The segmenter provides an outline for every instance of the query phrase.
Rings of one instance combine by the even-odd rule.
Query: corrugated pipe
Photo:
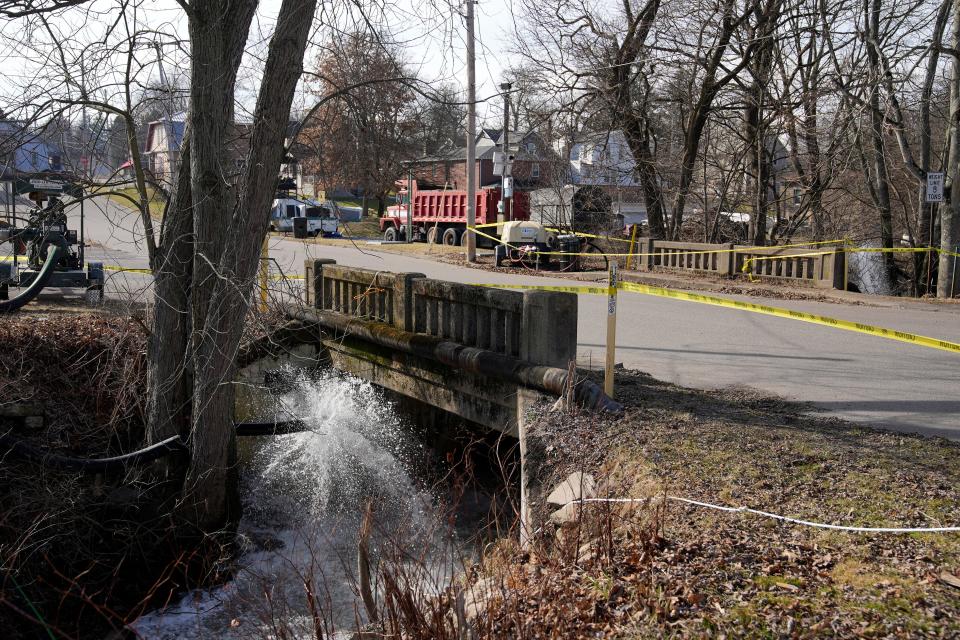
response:
[[[355,336],[384,347],[436,361],[451,367],[518,384],[559,396],[568,393],[568,371],[561,368],[537,365],[492,351],[466,346],[429,335],[407,332],[380,322],[366,320],[335,312],[289,307],[287,312],[289,317],[345,334]],[[578,404],[588,409],[617,414],[623,412],[623,406],[607,396],[599,386],[589,380],[574,381],[573,390],[575,399]]]

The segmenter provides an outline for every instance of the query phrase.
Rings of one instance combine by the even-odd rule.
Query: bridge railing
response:
[[[845,263],[845,253],[841,250],[826,248],[789,248],[742,246],[737,246],[734,255],[734,274],[747,273],[757,276],[790,280],[802,280],[821,288],[844,289]]]
[[[413,322],[413,331],[434,336],[516,357],[521,357],[521,338],[523,319],[524,296],[522,292],[502,290],[426,278],[412,280]]]
[[[809,248],[787,248],[667,241],[642,238],[637,241],[636,252],[640,254],[635,263],[638,269],[644,271],[659,269],[706,272],[729,277],[747,277],[743,267],[748,263],[748,272],[756,276],[806,282],[816,287],[844,289],[845,283],[845,254],[840,250]]]
[[[732,244],[691,243],[664,241],[651,241],[650,261],[647,263],[652,267],[701,271],[705,271],[721,275],[729,275],[731,271],[731,256]]]
[[[492,351],[538,364],[563,367],[576,358],[577,296],[569,293],[538,291],[514,291],[427,278],[422,273],[397,273],[341,266],[330,260],[308,260],[306,264],[307,302],[315,308],[383,322],[405,331],[430,335],[468,346]]]

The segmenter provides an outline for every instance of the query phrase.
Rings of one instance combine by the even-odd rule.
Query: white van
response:
[[[332,235],[337,233],[339,222],[334,207],[327,203],[322,203],[315,200],[290,197],[274,199],[270,219],[270,231],[293,232],[294,218],[307,218],[307,232],[312,238],[321,235]]]

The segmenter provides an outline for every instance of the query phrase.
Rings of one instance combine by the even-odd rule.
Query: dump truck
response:
[[[467,194],[465,190],[419,190],[415,179],[412,183],[412,199],[404,182],[398,193],[398,203],[388,208],[380,219],[380,230],[385,241],[406,240],[408,224],[408,210],[412,208],[412,218],[413,240],[444,244],[453,246],[465,243]],[[497,210],[501,199],[501,191],[499,187],[477,189],[476,225],[482,225],[513,220],[529,220],[529,199],[526,193],[516,192],[512,195],[510,211],[504,213]],[[497,242],[486,236],[498,236],[498,227],[479,228],[483,235],[477,234],[477,246],[493,247]]]

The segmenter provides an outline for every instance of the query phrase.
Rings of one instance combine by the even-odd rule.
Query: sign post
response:
[[[617,300],[617,261],[611,261],[609,269],[608,310],[606,344],[606,355],[604,385],[604,391],[610,398],[614,398],[614,378],[615,356]]]
[[[928,246],[927,259],[927,268],[926,291],[929,292],[932,278],[933,246],[934,217],[937,204],[944,201],[944,172],[928,172],[926,177],[925,202],[929,205],[930,213]]]

